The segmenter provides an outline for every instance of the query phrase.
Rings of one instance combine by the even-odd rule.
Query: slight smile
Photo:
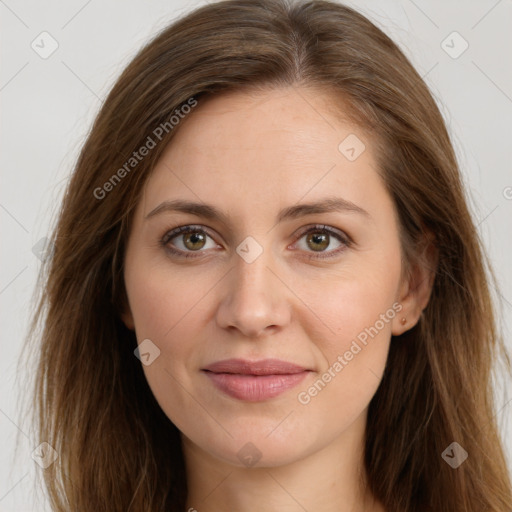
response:
[[[235,399],[251,402],[261,401],[275,397],[296,386],[306,377],[310,370],[296,364],[277,359],[268,359],[256,361],[251,361],[240,359],[228,359],[211,364],[202,370],[219,390]]]

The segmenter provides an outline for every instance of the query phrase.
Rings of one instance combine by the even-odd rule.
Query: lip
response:
[[[296,386],[306,377],[310,370],[296,364],[277,359],[268,359],[256,361],[251,361],[240,359],[228,359],[211,364],[202,370],[218,389],[231,397],[241,400],[252,402],[262,401],[275,397]]]

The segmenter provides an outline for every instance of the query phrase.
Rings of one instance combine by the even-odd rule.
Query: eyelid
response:
[[[198,231],[202,231],[213,239],[216,238],[212,234],[209,227],[208,229],[206,226],[193,224],[188,224],[186,225],[178,226],[174,228],[165,230],[164,235],[160,238],[166,243],[173,238],[181,234],[191,232]]]
[[[344,245],[342,247],[328,251],[321,251],[317,253],[306,251],[310,254],[305,258],[321,260],[335,257],[345,249],[353,244],[351,237],[345,232],[329,225],[316,223],[301,227],[293,236],[295,240],[289,247],[297,244],[304,235],[310,232],[323,232],[334,237]],[[195,258],[194,253],[200,254],[205,251],[201,250],[195,251],[183,251],[180,249],[171,249],[168,245],[169,241],[181,234],[198,231],[203,232],[216,242],[216,236],[212,234],[211,229],[203,225],[191,224],[186,224],[171,229],[167,229],[164,234],[160,239],[160,244],[170,252],[179,257]]]
[[[301,228],[293,235],[299,238],[308,232],[316,230],[320,231],[324,230],[332,235],[338,236],[344,243],[349,244],[353,243],[352,239],[346,232],[332,226],[325,224],[314,223]]]
[[[296,239],[292,246],[297,244],[306,234],[316,232],[325,233],[339,241],[342,245],[336,249],[332,249],[329,251],[320,251],[315,253],[315,251],[306,251],[304,256],[301,257],[311,260],[321,261],[324,260],[334,259],[340,256],[347,248],[352,247],[353,243],[352,238],[345,232],[329,225],[317,223],[303,227],[299,230],[298,234],[294,235]]]

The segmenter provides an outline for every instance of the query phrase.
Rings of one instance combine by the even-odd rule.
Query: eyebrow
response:
[[[282,209],[277,216],[277,223],[287,220],[299,218],[308,215],[335,212],[340,212],[355,213],[363,215],[370,219],[371,217],[368,212],[354,203],[345,199],[337,197],[328,197],[316,202],[295,205]],[[160,204],[147,214],[145,218],[149,219],[164,212],[176,211],[191,214],[211,220],[217,220],[228,226],[229,222],[227,215],[212,205],[177,199],[165,201]]]

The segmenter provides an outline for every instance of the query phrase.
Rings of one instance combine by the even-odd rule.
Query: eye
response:
[[[205,229],[199,226],[187,225],[189,226],[183,226],[166,233],[161,240],[161,244],[171,253],[179,256],[190,257],[196,257],[192,254],[187,254],[187,252],[201,252],[201,249],[205,248],[207,238],[212,238]],[[178,245],[178,251],[172,247],[177,247],[175,243],[170,243],[173,239],[177,239],[179,241]]]
[[[342,232],[324,225],[316,225],[303,232],[296,244],[305,237],[305,243],[302,248],[308,253],[308,249],[312,249],[314,253],[321,253],[306,256],[309,258],[325,259],[337,256],[339,254],[352,244],[349,237]],[[340,245],[332,250],[328,251],[324,250],[331,245],[332,237],[336,239]]]
[[[349,237],[339,230],[322,225],[316,225],[302,232],[296,244],[305,238],[305,246],[300,248],[306,252],[310,252],[317,253],[306,256],[309,258],[324,259],[336,256],[352,244]],[[167,232],[162,238],[160,242],[165,249],[174,255],[181,257],[199,257],[193,254],[203,252],[202,249],[216,248],[217,244],[214,241],[211,247],[206,246],[209,237],[213,242],[213,238],[202,226],[189,225],[182,226]],[[331,245],[333,236],[339,243],[339,247],[329,251],[324,250]],[[176,238],[178,243],[172,242]]]

